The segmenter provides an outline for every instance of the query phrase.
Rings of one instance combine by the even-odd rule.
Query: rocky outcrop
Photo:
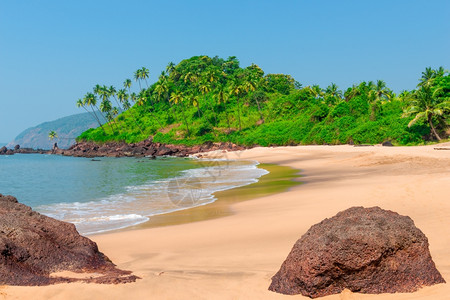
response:
[[[55,153],[68,156],[83,157],[102,157],[106,156],[111,157],[121,157],[128,156],[133,157],[156,156],[175,156],[182,157],[201,152],[205,152],[217,150],[226,150],[233,151],[246,149],[244,147],[229,143],[206,143],[202,145],[193,146],[189,147],[184,145],[169,145],[158,143],[154,143],[151,138],[140,142],[131,144],[123,143],[112,143],[98,144],[90,142],[86,142],[78,143],[66,150],[57,150]]]
[[[14,147],[14,149],[9,149],[5,147],[0,148],[0,155],[4,155],[23,154],[46,154],[50,153],[49,151],[40,149],[34,150],[36,149],[26,148],[20,148],[19,144]]]
[[[247,149],[245,147],[230,143],[216,143],[208,142],[202,145],[191,146],[179,145],[170,145],[159,143],[153,143],[151,138],[137,143],[112,142],[101,144],[90,142],[81,142],[74,145],[67,149],[61,149],[55,146],[53,150],[47,150],[26,148],[22,148],[18,145],[13,149],[8,149],[5,147],[0,148],[0,155],[27,154],[58,154],[66,156],[83,157],[129,157],[160,156],[171,156],[184,157],[196,153],[220,150],[234,151]]]
[[[138,277],[131,275],[131,272],[117,269],[113,263],[102,253],[98,249],[96,243],[78,233],[73,224],[62,222],[35,212],[28,206],[18,203],[17,199],[11,196],[4,196],[0,194],[0,285],[22,285],[26,286],[37,285],[46,285],[54,283],[78,281],[101,283],[123,283],[135,281]],[[52,272],[67,271],[82,273],[98,273],[102,275],[86,279],[49,276]]]
[[[377,294],[381,293],[412,292],[422,287],[445,282],[443,278],[436,268],[429,251],[427,238],[415,225],[411,218],[376,207],[371,208],[353,207],[342,212],[311,227],[296,243],[278,272],[273,277],[269,290],[285,294],[300,294],[314,298],[339,293],[345,289],[355,292]]]

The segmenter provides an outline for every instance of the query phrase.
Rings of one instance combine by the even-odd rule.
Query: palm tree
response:
[[[147,68],[143,67],[142,66],[140,74],[141,79],[145,80],[147,88],[148,88],[148,85],[147,78],[149,78],[149,70]]]
[[[113,122],[110,122],[115,120],[113,120],[111,112],[112,108],[111,102],[109,100],[106,96],[103,96],[103,99],[101,103],[100,104],[100,111],[104,113],[105,114],[105,118],[113,133],[114,135],[115,133],[115,132],[112,126]],[[116,127],[117,130],[117,124],[116,126],[115,121],[114,124]],[[104,94],[105,93],[101,94],[104,95]]]
[[[437,132],[435,127],[433,123],[433,117],[439,117],[443,116],[445,111],[450,111],[450,101],[436,97],[436,90],[434,93],[429,86],[425,85],[418,90],[407,99],[410,101],[408,107],[406,108],[402,117],[406,117],[414,114],[414,118],[409,122],[408,127],[410,127],[418,121],[424,119],[427,121],[434,136],[435,136],[440,142],[441,138]]]
[[[111,113],[112,113],[114,117],[118,115],[119,114],[119,110],[118,107],[113,107],[111,111]]]
[[[91,112],[87,109],[82,99],[78,99],[76,103],[76,104],[78,108],[82,107],[87,113],[91,114],[93,118],[97,121],[98,121],[99,125],[99,126],[103,126],[102,125],[99,121],[97,117]]]
[[[342,100],[342,92],[335,83],[331,83],[325,90],[325,100],[329,106],[334,105],[339,101]]]
[[[141,90],[137,97],[137,102],[136,102],[138,106],[143,106],[148,100],[147,96],[148,97],[147,93],[143,90]],[[149,111],[152,116],[156,121],[161,129],[163,128],[163,127],[156,116],[154,114],[152,110],[152,106],[151,108],[150,106]]]
[[[422,75],[420,79],[419,79],[420,81],[418,85],[419,86],[429,86],[431,85],[433,80],[436,75],[436,72],[431,67],[427,67],[423,73],[422,71]]]
[[[352,87],[347,89],[347,90],[344,94],[344,98],[346,102],[350,101],[353,98],[360,95],[361,93],[358,87],[359,86],[353,85]]]
[[[321,89],[319,85],[314,85],[311,87],[309,87],[309,89],[313,95],[315,99],[316,98],[317,99],[323,96],[324,94],[323,90]]]
[[[86,106],[86,105],[91,107],[93,115],[94,115],[103,131],[105,134],[105,131],[101,123],[94,110],[94,106],[99,112],[99,110],[97,106],[97,98],[95,94],[89,92],[84,96],[83,101],[83,105]]]
[[[111,96],[115,99],[116,105],[117,103],[119,110],[121,107],[121,106],[116,96],[117,95],[117,91],[114,86],[110,86],[108,90],[109,95]]]
[[[170,75],[175,69],[175,64],[173,62],[169,62],[167,66],[166,67],[166,72]]]
[[[184,80],[184,82],[187,83],[188,81],[192,83],[196,83],[198,80],[198,75],[194,73],[190,72],[189,72],[185,75]]]
[[[183,103],[183,94],[180,92],[175,92],[171,94],[170,101],[176,104],[176,105],[180,104],[181,108],[182,108],[183,118],[184,119],[187,131],[187,134],[189,137],[190,133],[189,128],[185,113],[185,109]]]
[[[337,85],[334,83],[332,83],[326,88],[325,93],[327,94],[338,99],[342,99],[342,91],[339,90]]]
[[[201,93],[204,97],[204,99],[209,108],[213,113],[215,124],[217,124],[217,118],[216,113],[214,109],[214,103],[210,103],[208,100],[207,94],[211,91],[211,86],[206,82],[202,82],[199,87],[199,89]]]
[[[139,86],[139,90],[143,90],[142,89],[140,81],[142,77],[141,74],[141,69],[139,69],[135,71],[134,75],[134,79],[137,83],[138,81]]]
[[[231,131],[231,129],[229,117],[226,104],[229,98],[229,94],[224,92],[223,87],[220,87],[220,88],[217,94],[216,93],[217,102],[219,105],[222,104],[224,105],[224,109],[226,116],[227,120],[228,130]]]
[[[154,93],[156,93],[157,97],[157,99],[159,102],[168,91],[168,86],[162,82],[158,82],[155,87],[154,89]]]
[[[242,130],[240,113],[240,104],[239,99],[242,92],[242,88],[241,85],[239,85],[237,81],[234,81],[229,88],[229,92],[231,96],[232,95],[236,96],[237,105],[238,109],[238,114],[239,130]]]
[[[129,110],[131,107],[130,103],[128,100],[129,96],[126,92],[125,89],[121,89],[117,92],[117,96],[120,103],[121,103],[124,110]],[[135,115],[131,110],[130,113],[130,114],[133,118],[135,122],[141,133],[143,133],[143,131],[140,125],[139,124],[137,119]]]
[[[392,91],[386,87],[386,83],[382,80],[377,80],[377,82],[373,89],[370,90],[369,94],[369,98],[373,98],[374,102],[384,101],[382,100],[388,101],[391,99],[392,95]]]
[[[58,136],[56,132],[52,130],[52,131],[49,132],[48,136],[50,140],[52,140],[56,138],[58,138]]]
[[[132,81],[130,79],[126,79],[123,84],[124,88],[129,90],[127,91],[130,93],[131,93],[130,89],[132,84]]]
[[[254,76],[249,76],[242,86],[243,90],[245,90],[246,93],[253,92],[256,90],[259,82],[258,81]],[[253,98],[256,102],[258,111],[260,116],[260,120],[261,120],[263,124],[265,122],[264,117],[261,110],[259,99],[258,98],[260,97],[253,97]],[[251,65],[253,66],[259,67],[255,65]]]

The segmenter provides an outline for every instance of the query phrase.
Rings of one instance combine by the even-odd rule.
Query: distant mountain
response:
[[[67,148],[75,143],[75,138],[79,136],[83,132],[90,128],[94,128],[98,126],[98,124],[94,118],[88,113],[82,113],[65,117],[52,121],[43,123],[31,128],[27,129],[21,133],[11,142],[7,146],[7,148],[12,148],[18,144],[23,148],[44,149],[51,149],[54,143],[57,142],[59,148]],[[55,131],[59,137],[50,142],[48,135],[50,131]]]

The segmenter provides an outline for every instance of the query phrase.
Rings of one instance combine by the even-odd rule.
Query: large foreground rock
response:
[[[119,270],[105,255],[98,251],[97,244],[87,238],[80,235],[72,224],[56,220],[33,211],[28,206],[18,203],[17,199],[11,196],[4,196],[0,194],[0,285],[44,285],[61,282],[80,281],[102,283],[118,283],[134,281],[138,278],[127,271]],[[63,277],[51,277],[50,273],[64,271],[95,273],[102,275],[86,279],[79,279]]]
[[[342,212],[311,227],[296,243],[279,270],[272,279],[269,290],[285,294],[301,294],[314,298],[327,295],[339,293],[345,289],[362,293],[380,293],[413,292],[421,287],[445,282],[432,260],[428,247],[428,241],[424,234],[415,226],[411,218],[376,207],[371,208],[353,207]]]

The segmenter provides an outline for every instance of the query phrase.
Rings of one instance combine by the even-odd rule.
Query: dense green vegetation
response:
[[[218,57],[196,56],[176,64],[170,62],[155,84],[148,85],[149,70],[145,68],[136,71],[133,77],[138,86],[129,79],[125,80],[121,89],[98,85],[82,99],[78,100],[77,105],[89,111],[101,126],[101,119],[106,119],[108,123],[95,129],[88,130],[80,136],[79,140],[103,142],[110,141],[138,142],[152,136],[155,142],[192,145],[209,141],[218,142],[227,141],[243,145],[267,145],[365,143],[374,144],[388,140],[401,145],[418,144],[447,137],[448,119],[450,112],[450,75],[442,68],[436,70],[426,69],[416,90],[403,92],[397,96],[380,79],[376,82],[362,82],[342,92],[334,83],[324,89],[316,85],[303,87],[290,76],[281,74],[266,74],[255,64],[242,69],[236,57],[230,57],[226,60]]]

